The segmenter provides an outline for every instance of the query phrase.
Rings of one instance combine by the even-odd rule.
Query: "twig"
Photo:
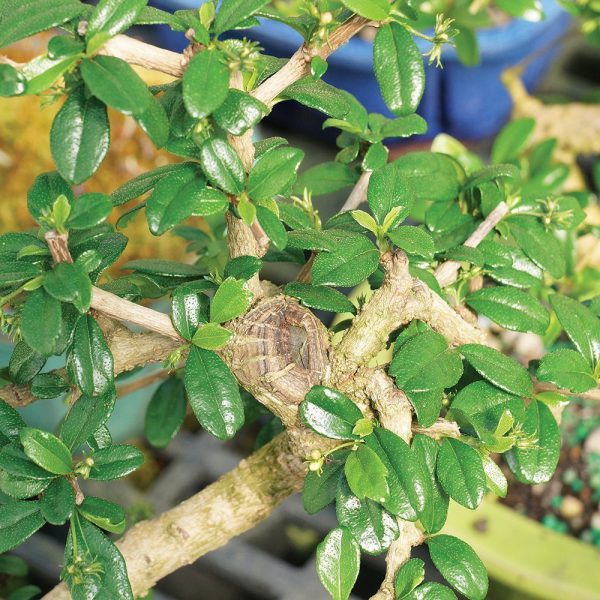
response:
[[[561,388],[559,388],[553,384],[544,382],[534,379],[534,387],[536,393],[545,392],[552,392],[571,397],[577,397],[589,400],[600,401],[600,388],[597,387],[582,393],[577,393]]]
[[[366,195],[372,171],[364,171],[361,175],[347,199],[341,208],[339,213],[356,209],[364,202],[366,201]]]
[[[508,206],[505,202],[501,202],[496,207],[479,225],[464,243],[464,245],[473,248],[477,247],[480,243],[508,213]],[[460,267],[460,262],[451,260],[443,263],[438,266],[434,273],[441,287],[446,287],[456,281],[458,271]]]
[[[142,377],[138,378],[131,382],[121,384],[117,386],[117,396],[121,398],[146,387],[169,376],[169,372],[166,370],[159,370]]]

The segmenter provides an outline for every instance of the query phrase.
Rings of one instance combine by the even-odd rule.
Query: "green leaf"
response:
[[[221,284],[215,293],[210,305],[210,321],[213,323],[222,323],[233,319],[243,314],[249,308],[252,296],[252,294],[246,289],[245,282],[231,278],[227,278]]]
[[[84,315],[78,320],[75,330],[72,344],[68,359],[69,370],[78,386],[84,394],[91,396],[104,393],[114,385],[114,367],[112,354],[105,339],[102,331],[94,318],[90,315]]]
[[[26,561],[19,557],[7,554],[0,556],[0,573],[5,575],[22,577],[27,575],[28,571],[28,566]]]
[[[192,343],[196,346],[208,350],[215,350],[225,346],[232,336],[232,332],[215,323],[209,323],[202,326],[197,330],[192,339]]]
[[[20,432],[26,425],[26,424],[18,412],[4,401],[0,397],[0,434],[12,441],[18,440]]]
[[[79,56],[71,56],[64,58],[52,59],[45,55],[40,55],[24,65],[21,69],[21,74],[27,79],[26,92],[29,95],[39,94],[47,90],[67,71],[78,61]]]
[[[80,515],[95,525],[111,533],[122,534],[126,527],[126,521],[125,512],[121,506],[98,497],[92,496],[87,496],[83,502],[77,509]]]
[[[105,35],[105,40],[118,34],[126,30],[133,24],[140,13],[147,3],[148,0],[100,0],[93,11],[89,18],[86,39],[90,41],[100,32]]]
[[[69,565],[75,555],[77,560],[83,564],[98,563],[102,571],[98,574],[86,574],[75,584],[67,574],[65,580],[73,597],[79,600],[91,598],[111,598],[122,600],[133,600],[134,596],[129,582],[125,560],[115,545],[102,532],[89,522],[82,518],[76,513],[73,519],[72,528],[67,539],[64,563]],[[73,530],[76,530],[77,544],[73,544]]]
[[[508,411],[519,422],[525,418],[524,403],[522,399],[504,391],[484,381],[476,381],[462,388],[454,398],[448,416],[452,418],[466,418],[480,437],[494,433],[503,415]]]
[[[436,567],[453,588],[471,600],[483,600],[487,597],[488,585],[488,575],[484,565],[470,546],[456,537],[448,535],[439,535],[429,539],[427,542],[431,558]]]
[[[466,66],[477,66],[481,61],[478,41],[475,31],[464,26],[459,28],[459,33],[453,40],[458,57],[462,64]]]
[[[472,308],[506,329],[523,332],[531,332],[540,335],[544,335],[549,324],[549,316],[547,312],[537,299],[522,291],[512,288],[500,286],[491,288],[484,288],[468,295],[465,301]]]
[[[214,112],[213,118],[218,126],[233,135],[240,136],[257,123],[269,112],[269,108],[263,103],[247,93],[236,89],[230,89],[226,98]]]
[[[401,226],[387,233],[387,237],[398,247],[410,254],[416,254],[429,260],[433,259],[435,248],[433,239],[429,233],[423,229],[413,226]]]
[[[479,187],[487,183],[500,179],[519,180],[520,178],[520,171],[515,165],[509,164],[501,164],[485,167],[478,170],[471,174],[463,186],[463,190],[467,190]]]
[[[102,394],[95,396],[83,395],[72,405],[61,426],[60,437],[70,450],[74,451],[84,443],[101,427],[107,422],[113,411],[116,399],[115,389],[111,386]]]
[[[77,0],[5,0],[0,8],[0,48],[42,31],[55,27],[80,15],[85,7]]]
[[[249,196],[255,200],[265,200],[279,194],[288,195],[296,179],[298,167],[304,156],[303,152],[297,148],[285,147],[277,147],[263,154],[256,162],[249,175],[247,188]]]
[[[338,235],[339,243],[332,251],[319,253],[314,261],[312,269],[312,282],[316,285],[326,285],[350,287],[357,285],[363,281],[377,269],[379,262],[379,252],[367,237],[362,234],[345,233]]]
[[[26,427],[20,431],[20,437],[23,448],[28,457],[38,465],[49,472],[61,475],[66,475],[72,473],[72,459],[71,452],[60,439],[48,432],[37,429]]]
[[[395,576],[394,582],[395,598],[398,600],[402,599],[407,595],[424,580],[425,574],[424,563],[421,559],[413,558],[405,562],[398,570]]]
[[[214,31],[218,34],[235,28],[239,24],[246,20],[264,6],[269,0],[223,0],[220,5],[214,23]]]
[[[346,461],[344,472],[349,486],[352,491],[359,499],[370,498],[378,502],[384,503],[389,495],[390,491],[388,487],[387,480],[388,469],[376,453],[371,449],[364,445],[359,445],[356,451],[351,452]]]
[[[332,193],[351,186],[355,184],[357,177],[355,170],[342,163],[329,161],[314,166],[306,170],[298,176],[297,180],[294,186],[294,192],[301,195],[306,187],[312,193],[313,197]]]
[[[404,172],[397,167],[399,162],[395,161],[376,171],[370,176],[367,192],[367,198],[370,208],[378,223],[382,224],[388,214],[392,209],[400,207],[400,211],[394,221],[392,226],[397,225],[408,216],[413,204],[413,196]]]
[[[400,348],[393,358],[389,368],[389,373],[394,377],[399,388],[405,391],[430,391],[450,387],[456,384],[462,373],[462,362],[456,351],[450,349],[444,337],[430,330],[426,330],[407,340]]]
[[[26,479],[48,481],[53,479],[54,475],[39,466],[30,459],[23,451],[20,442],[14,441],[4,446],[0,451],[0,469],[11,475]]]
[[[168,116],[164,107],[154,96],[150,96],[148,108],[142,113],[135,116],[136,120],[140,126],[149,137],[157,148],[162,148],[168,143],[170,132],[170,125]]]
[[[207,296],[201,292],[208,290],[212,287],[209,282],[199,282],[207,285],[185,284],[178,287],[173,291],[171,311],[171,318],[175,327],[180,335],[185,339],[190,341],[200,324],[208,322],[208,309],[209,301]]]
[[[363,416],[360,410],[351,400],[341,393],[333,389],[318,385],[312,387],[306,395],[299,408],[301,418],[305,425],[322,435],[334,439],[355,439],[353,432],[354,424]]]
[[[67,221],[67,225],[70,230],[78,230],[91,228],[103,222],[110,214],[112,209],[112,205],[108,196],[100,193],[88,193],[82,195],[71,203],[71,211]]]
[[[392,112],[399,116],[405,116],[415,112],[423,95],[425,82],[425,75],[422,55],[409,32],[398,23],[393,22],[381,26],[375,38],[373,53],[373,63],[376,77],[384,100]],[[383,4],[390,5],[382,0]]]
[[[561,442],[560,431],[555,419],[550,410],[545,404],[539,401],[534,401],[527,407],[525,420],[522,429],[522,434],[524,438],[524,443],[518,444],[506,453],[506,459],[511,470],[521,483],[534,484],[545,483],[551,479],[559,459]]]
[[[541,360],[536,375],[539,380],[549,382],[554,384],[561,388],[567,389],[575,393],[581,393],[596,387],[596,382],[589,364],[583,356],[574,350],[562,348],[544,356]]]
[[[389,497],[384,504],[385,508],[393,514],[397,515],[406,520],[414,521],[427,508],[432,496],[431,482],[428,474],[420,463],[412,453],[407,443],[394,433],[381,427],[376,427],[373,435],[366,439],[366,444],[375,451],[388,470],[387,481],[390,491]]]
[[[213,138],[204,142],[200,149],[200,159],[203,171],[211,183],[228,193],[233,195],[237,195],[241,193],[244,187],[245,175],[244,168],[235,150],[224,140],[217,138]]]
[[[57,526],[62,525],[69,519],[75,508],[75,493],[73,488],[65,477],[57,477],[49,486],[45,491],[40,504],[40,508],[42,515],[47,522]]]
[[[0,473],[0,490],[4,495],[18,500],[31,498],[40,495],[49,485],[52,478],[40,479],[34,479],[12,474],[7,471],[2,470]]]
[[[600,359],[600,321],[592,311],[572,298],[556,294],[550,297],[550,303],[555,312],[560,323],[577,349],[586,359],[594,369]]]
[[[203,118],[209,115],[223,104],[229,93],[229,71],[227,67],[227,58],[221,51],[212,49],[197,53],[187,67],[183,77],[183,99],[187,110],[190,115],[197,119]]]
[[[322,286],[314,286],[310,284],[298,282],[292,282],[287,284],[284,290],[285,294],[299,299],[305,306],[316,309],[321,310],[338,313],[343,313],[348,312],[355,314],[356,310],[355,306],[346,296],[334,289]]]
[[[445,438],[439,451],[436,470],[437,476],[442,486],[449,496],[461,505],[474,510],[481,502],[486,489],[486,479],[480,455],[476,450],[464,443],[452,438]]]
[[[490,347],[478,344],[467,344],[459,347],[460,352],[473,367],[477,371],[486,379],[498,387],[506,391],[519,396],[529,397],[533,391],[533,386],[527,371],[514,359]]]
[[[105,104],[125,114],[137,116],[143,114],[149,107],[151,96],[145,84],[129,64],[118,58],[110,56],[99,55],[91,59],[84,59],[80,66],[80,71],[86,85],[92,94]]]
[[[407,396],[414,408],[419,424],[423,427],[428,427],[432,425],[440,415],[444,396],[443,389],[432,389],[434,390],[414,391],[406,391]]]
[[[309,471],[305,478],[302,494],[302,500],[304,508],[308,514],[315,514],[321,511],[335,499],[339,481],[343,473],[344,466],[348,451],[340,451],[329,456],[327,461],[324,464],[321,472]]]
[[[25,384],[31,380],[41,370],[47,360],[33,349],[25,342],[21,341],[15,346],[10,358],[9,367],[9,375],[14,382],[18,384]]]
[[[22,73],[9,64],[0,64],[0,97],[6,97],[17,96],[24,93],[26,87],[26,80]]]
[[[70,201],[74,200],[74,196],[70,187],[64,179],[60,176],[58,172],[53,171],[39,175],[34,181],[33,185],[28,189],[27,200],[28,209],[32,217],[39,223],[41,218],[47,211],[50,211],[55,201],[61,195],[65,195]]]
[[[50,144],[53,158],[59,172],[68,181],[73,184],[80,184],[93,175],[96,171],[106,155],[110,141],[110,131],[106,107],[99,100],[92,96],[86,97],[83,88],[79,88],[70,94],[53,121],[50,137]]]
[[[561,245],[551,232],[547,231],[534,217],[525,217],[521,216],[510,219],[510,230],[513,236],[526,255],[537,264],[540,268],[549,273],[555,278],[559,279],[565,275],[566,263]]]
[[[427,123],[420,115],[413,114],[387,121],[383,126],[381,132],[384,137],[409,137],[416,134],[421,135],[427,133]]]
[[[492,163],[504,163],[513,161],[517,159],[527,147],[535,127],[535,119],[531,118],[522,118],[511,122],[503,128],[497,136],[492,147],[491,156]]]
[[[286,247],[288,238],[286,229],[277,215],[269,209],[263,206],[256,206],[256,218],[266,234],[277,249],[282,250]],[[242,206],[239,203],[238,209]]]
[[[368,19],[377,20],[383,20],[387,18],[390,12],[390,4],[385,0],[342,0],[342,4],[352,11]]]
[[[144,456],[142,452],[134,446],[128,445],[113,445],[96,451],[92,457],[94,463],[91,468],[89,478],[91,479],[104,481],[117,479],[127,476],[141,466],[144,461]]]
[[[436,582],[426,582],[418,587],[401,600],[455,600],[458,598],[451,589],[444,585]]]
[[[230,439],[244,423],[244,411],[237,383],[229,369],[219,356],[213,352],[192,346],[185,366],[184,381],[189,402],[200,424],[211,434],[220,439]]]
[[[146,437],[151,444],[158,448],[165,448],[178,432],[185,418],[187,402],[185,398],[183,382],[178,377],[170,377],[157,388],[152,397],[146,411],[144,431]]]
[[[122,268],[127,269],[146,274],[185,279],[188,278],[197,278],[202,276],[206,273],[200,267],[181,262],[164,259],[138,259],[125,263]]]
[[[0,288],[6,288],[26,282],[36,277],[42,273],[42,270],[39,265],[22,262],[13,262],[9,263],[0,263]]]
[[[247,281],[254,275],[260,271],[262,267],[262,262],[258,257],[242,255],[230,260],[225,267],[224,272],[224,277],[227,278],[232,277],[235,279],[243,280]]]
[[[58,340],[62,330],[61,303],[40,288],[28,294],[27,298],[21,312],[21,332],[25,341],[43,356],[49,356],[54,353],[55,345]]]
[[[486,477],[488,490],[489,489],[498,496],[502,498],[506,497],[508,489],[508,482],[502,470],[489,455],[484,455],[482,458],[483,466]]]
[[[0,554],[18,546],[44,525],[44,519],[41,515],[38,502],[34,501],[23,502],[21,501],[7,503],[0,506]]]
[[[349,529],[363,551],[369,554],[376,555],[381,553],[388,549],[390,545],[398,536],[398,529],[397,520],[377,503],[367,498],[361,500],[352,493],[346,481],[341,478],[336,497],[336,515],[339,523]]]
[[[347,600],[357,579],[360,566],[360,548],[350,531],[344,527],[338,527],[329,533],[323,541],[318,545],[316,553],[316,567],[319,578],[331,596],[333,600]]]
[[[423,509],[419,514],[419,518],[423,526],[428,533],[435,533],[443,527],[446,521],[448,510],[449,500],[447,495],[440,485],[435,475],[437,459],[439,452],[439,444],[431,438],[422,434],[418,434],[414,436],[412,447],[412,451],[416,461],[429,475],[431,486],[431,496],[429,501],[426,501]]]
[[[50,271],[45,275],[43,284],[46,292],[59,301],[72,303],[80,313],[86,312],[90,307],[92,292],[92,287],[91,282],[87,273],[79,264],[71,263],[59,263]]]

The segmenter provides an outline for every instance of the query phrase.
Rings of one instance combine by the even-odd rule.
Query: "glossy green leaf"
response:
[[[483,466],[486,477],[488,490],[489,489],[498,496],[502,498],[506,497],[508,489],[508,482],[500,466],[489,456],[483,455],[482,460]]]
[[[72,473],[72,459],[71,452],[60,439],[48,432],[37,429],[26,427],[20,431],[20,437],[23,448],[28,457],[38,465],[49,472],[61,475],[66,475]]]
[[[233,335],[231,331],[215,323],[209,323],[202,326],[197,330],[192,339],[192,343],[196,346],[208,350],[215,350],[220,348],[227,344],[227,343]]]
[[[113,411],[116,399],[115,389],[111,385],[104,393],[94,396],[84,394],[72,405],[63,421],[60,432],[60,437],[71,451],[75,450],[92,437],[95,432],[107,422]]]
[[[527,371],[514,359],[490,347],[478,344],[466,344],[459,347],[459,351],[473,367],[486,379],[498,387],[506,391],[519,396],[528,397],[533,393],[533,386]]]
[[[245,175],[244,168],[235,150],[224,140],[217,138],[212,138],[203,143],[200,149],[200,159],[203,171],[210,182],[224,191],[230,194],[236,195],[240,194],[244,187]]]
[[[214,323],[221,323],[232,320],[245,312],[250,306],[252,295],[247,289],[244,281],[229,278],[223,281],[215,293],[210,305],[210,321]]]
[[[428,128],[427,123],[420,115],[412,114],[387,121],[383,126],[381,132],[384,137],[409,137],[416,134],[420,135],[426,133]]]
[[[448,535],[439,535],[429,539],[427,543],[431,558],[436,567],[453,588],[471,600],[483,600],[487,597],[488,587],[488,578],[486,568],[470,546],[456,537]]]
[[[339,451],[330,456],[324,464],[321,472],[309,471],[306,475],[302,492],[302,500],[304,508],[308,514],[315,514],[319,512],[334,501],[336,494],[340,478],[343,474],[345,460],[348,455],[348,451]]]
[[[306,187],[314,197],[331,193],[354,185],[357,179],[356,171],[346,165],[338,162],[324,162],[309,168],[299,175],[294,186],[295,193],[301,195]]]
[[[350,10],[368,19],[377,20],[383,20],[388,17],[390,10],[390,6],[387,0],[342,0],[342,3]]]
[[[357,420],[363,416],[359,408],[348,398],[343,394],[330,388],[318,385],[312,387],[306,395],[299,408],[300,416],[304,424],[323,436],[335,439],[354,439],[353,429]]]
[[[223,0],[220,5],[214,23],[214,28],[216,33],[220,33],[234,28],[267,4],[268,0]]]
[[[0,506],[0,554],[12,549],[19,545],[44,525],[44,519],[41,515],[38,502],[34,501],[23,502],[22,501],[8,503]]]
[[[361,500],[352,493],[344,478],[341,478],[336,497],[336,513],[338,521],[342,526],[348,527],[363,551],[369,554],[376,555],[381,553],[388,549],[390,545],[398,536],[398,529],[397,520],[379,504],[367,498]]]
[[[188,399],[193,410],[201,425],[218,439],[230,439],[244,423],[244,412],[237,382],[229,369],[218,355],[213,352],[193,346],[190,350],[185,368],[184,379]]]
[[[581,354],[571,349],[562,348],[546,355],[541,360],[536,375],[539,380],[552,383],[560,388],[564,388],[576,393],[581,393],[596,387],[596,382],[589,364]]]
[[[233,277],[234,279],[245,280],[249,280],[254,275],[260,271],[262,267],[262,262],[259,258],[252,256],[247,256],[243,255],[230,260],[225,267],[224,272],[224,277],[226,278]]]
[[[344,527],[338,527],[329,533],[316,549],[316,567],[319,578],[331,596],[333,600],[347,600],[357,579],[360,566],[360,547],[349,530]]]
[[[418,227],[410,226],[401,226],[387,233],[388,238],[399,248],[410,254],[416,254],[430,260],[432,259],[435,252],[435,248],[433,239],[427,231]]]
[[[425,78],[423,58],[411,34],[398,23],[392,22],[380,27],[374,41],[373,60],[374,70],[384,100],[392,112],[399,116],[404,116],[415,112],[424,93]]]
[[[74,18],[81,14],[84,8],[81,3],[75,0],[5,0],[0,8],[0,48],[44,30],[50,29]]]
[[[370,176],[367,192],[367,199],[371,210],[380,225],[392,209],[400,207],[400,211],[392,224],[396,225],[409,215],[414,199],[404,173],[398,167],[397,160],[376,171]]]
[[[92,455],[93,465],[91,468],[89,478],[103,481],[112,480],[127,476],[141,466],[144,461],[144,456],[142,452],[134,446],[128,445],[114,445],[99,449]]]
[[[285,286],[285,294],[299,299],[305,306],[316,309],[321,310],[338,313],[342,313],[349,312],[354,314],[356,310],[355,306],[346,296],[334,289],[322,286],[314,286],[310,284],[298,282],[291,282]]]
[[[401,600],[407,595],[424,580],[425,576],[424,562],[420,559],[416,558],[412,558],[405,562],[398,570],[395,576],[394,585],[395,596],[396,600]]]
[[[148,0],[100,0],[88,20],[88,27],[86,35],[87,40],[90,41],[100,32],[108,37],[112,37],[128,29],[134,22],[146,4]]]
[[[200,267],[193,265],[172,260],[164,259],[137,259],[124,264],[122,269],[130,269],[137,272],[146,274],[153,275],[184,279],[189,278],[197,278],[202,276],[206,273]]]
[[[402,598],[402,600],[456,600],[457,597],[451,589],[444,585],[436,582],[426,582],[416,588],[411,592]]]
[[[303,152],[297,148],[285,147],[277,147],[263,154],[256,162],[249,175],[247,188],[249,196],[255,200],[269,199],[278,194],[288,194],[296,179],[298,167],[304,156]]]
[[[223,104],[229,92],[229,73],[226,56],[220,51],[214,49],[197,53],[190,62],[183,76],[183,99],[187,110],[191,116],[197,119],[203,118],[210,114]]]
[[[27,196],[27,204],[29,212],[34,219],[39,222],[44,213],[50,210],[54,202],[60,195],[64,195],[70,200],[74,199],[73,193],[70,187],[58,172],[53,171],[39,175],[34,181],[33,185],[29,188]]]
[[[379,457],[376,452],[364,445],[359,445],[356,451],[351,452],[346,461],[344,471],[349,486],[352,492],[360,499],[369,498],[382,503],[387,499],[390,491],[387,482],[388,469]]]
[[[66,180],[73,184],[80,184],[93,175],[96,171],[106,155],[110,141],[110,131],[106,107],[94,96],[87,97],[83,89],[79,88],[71,93],[54,119],[50,135],[50,143],[53,158],[59,172]]]
[[[62,75],[75,65],[78,60],[78,56],[61,57],[53,60],[46,55],[40,55],[25,64],[21,69],[21,73],[27,81],[25,93],[31,95],[39,94],[51,88]]]
[[[82,392],[87,395],[102,394],[114,385],[114,368],[112,354],[101,330],[95,319],[90,315],[84,315],[79,319],[75,328],[73,343],[69,356],[69,368]]]
[[[31,479],[31,478],[13,474],[3,470],[0,473],[0,491],[6,496],[19,500],[33,498],[42,493],[50,484],[52,478],[40,479]]]
[[[45,491],[40,503],[40,508],[42,515],[47,522],[54,525],[63,525],[70,517],[75,507],[75,493],[73,488],[67,479],[63,477],[57,477],[49,486]]]
[[[47,360],[34,350],[25,342],[21,341],[14,347],[9,364],[9,374],[12,380],[18,384],[24,384],[30,381],[41,370]]]
[[[146,411],[144,432],[146,437],[151,444],[158,448],[165,448],[178,432],[185,418],[187,402],[185,398],[183,382],[179,378],[170,377],[157,388],[152,397]]]
[[[261,120],[269,111],[267,106],[249,94],[240,90],[230,89],[225,101],[214,111],[213,117],[217,125],[231,134],[238,136],[243,134]]]
[[[267,236],[275,247],[280,250],[283,250],[287,244],[287,232],[282,222],[277,215],[271,210],[263,206],[256,206],[256,218]],[[238,204],[238,209],[241,207]]]
[[[18,262],[4,263],[0,263],[0,287],[5,288],[11,287],[20,284],[24,283],[36,277],[42,273],[42,270],[39,265],[22,262],[16,261]]]
[[[43,284],[45,291],[53,297],[62,302],[70,302],[82,313],[86,312],[90,307],[92,291],[92,285],[87,273],[79,264],[69,263],[59,263],[50,271],[45,275]]]
[[[175,327],[180,335],[187,340],[191,340],[199,325],[208,321],[208,311],[209,301],[207,296],[201,292],[211,289],[209,282],[201,282],[201,285],[193,284],[184,284],[176,288],[173,292],[171,310],[171,318]]]
[[[312,283],[316,285],[325,285],[351,287],[357,285],[363,281],[377,269],[379,262],[379,252],[365,235],[350,233],[345,233],[338,236],[339,244],[332,251],[319,253],[314,261],[312,269]]]
[[[77,507],[79,514],[95,525],[111,533],[120,534],[125,530],[126,524],[125,512],[121,506],[115,503],[93,496],[87,496],[82,504]]]
[[[110,214],[112,209],[112,205],[108,196],[104,194],[91,192],[82,195],[71,203],[71,211],[68,218],[67,225],[70,230],[78,230],[91,228],[103,222]]]
[[[597,316],[588,308],[571,298],[557,294],[550,296],[550,303],[555,312],[560,323],[577,349],[587,360],[592,368],[595,368],[600,358],[600,322]]]
[[[549,316],[547,312],[537,299],[522,291],[512,288],[499,286],[481,289],[468,295],[465,302],[479,313],[484,315],[502,327],[510,330],[535,333],[543,336],[549,324]]]
[[[539,401],[534,401],[527,407],[525,420],[522,429],[523,441],[507,452],[506,458],[511,470],[522,483],[536,484],[548,482],[554,473],[559,458],[561,441],[559,427],[549,408],[543,403]]]
[[[437,460],[436,472],[441,485],[451,498],[467,508],[474,509],[480,504],[486,489],[486,479],[481,459],[476,450],[461,441],[451,438],[445,438],[442,443]]]
[[[26,88],[26,81],[22,73],[9,64],[0,64],[0,97],[6,97],[17,96],[23,93]]]
[[[27,426],[20,415],[15,409],[0,398],[0,434],[9,439],[14,441],[19,439],[20,430]]]
[[[43,356],[51,356],[54,352],[56,343],[62,331],[61,308],[60,302],[40,288],[28,294],[21,313],[21,332],[25,341]]]
[[[110,56],[99,55],[92,59],[85,59],[80,66],[80,71],[86,85],[92,94],[105,104],[124,113],[136,116],[144,113],[150,104],[151,96],[145,84],[129,64],[118,58]]]
[[[491,158],[493,163],[505,163],[511,161],[516,160],[527,147],[535,126],[535,120],[532,118],[522,118],[512,121],[506,125],[497,136],[492,147]]]
[[[24,452],[20,442],[14,441],[4,446],[0,451],[0,469],[11,475],[33,480],[48,481],[54,478],[55,475],[37,465]]]

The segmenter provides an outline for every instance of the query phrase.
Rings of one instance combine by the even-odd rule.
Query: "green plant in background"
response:
[[[388,573],[377,598],[454,598],[452,588],[472,600],[484,599],[489,584],[484,566],[468,544],[441,532],[450,500],[474,510],[488,491],[503,497],[508,487],[496,455],[502,454],[519,482],[535,484],[549,480],[556,466],[561,443],[555,413],[566,397],[598,386],[600,343],[599,303],[575,292],[574,250],[577,237],[589,231],[583,209],[591,199],[586,193],[562,194],[567,168],[552,161],[553,140],[530,144],[535,122],[525,119],[509,124],[495,140],[490,166],[449,136],[437,136],[430,151],[412,152],[390,162],[385,140],[425,133],[427,124],[415,113],[425,87],[423,59],[413,39],[429,21],[419,9],[403,1],[355,0],[282,3],[259,0],[224,0],[172,15],[145,6],[145,0],[101,0],[95,8],[73,0],[0,1],[0,47],[57,25],[64,31],[50,40],[47,52],[24,65],[0,64],[0,93],[65,100],[55,119],[50,140],[57,171],[40,175],[28,191],[27,206],[39,229],[0,235],[0,280],[3,327],[16,343],[0,392],[0,553],[13,549],[46,524],[70,524],[62,576],[73,598],[128,598],[145,593],[160,578],[264,519],[276,504],[302,487],[304,506],[311,515],[334,503],[339,524],[317,548],[317,572],[334,599],[347,599],[359,572],[360,554],[388,554]],[[150,443],[164,448],[181,428],[188,404],[204,429],[221,440],[230,439],[261,410],[273,416],[259,436],[261,447],[228,475],[157,520],[140,523],[115,546],[110,536],[126,530],[122,507],[82,492],[80,481],[123,478],[141,465],[144,456],[134,446],[114,444],[106,424],[117,400],[115,376],[154,361],[166,361],[165,378],[148,407],[145,430]],[[135,178],[110,194],[76,194],[73,188],[94,175],[110,147],[107,106],[132,116],[156,145],[183,159]],[[251,131],[279,101],[293,100],[326,114],[324,126],[339,129],[337,158],[299,173],[304,153],[279,136],[252,143]],[[368,113],[354,97],[323,82],[329,54],[371,22],[379,27],[374,42],[374,70],[384,98],[395,118]],[[142,213],[155,236],[171,232],[189,241],[195,264],[156,259],[132,261],[122,268],[130,273],[113,279],[104,274],[125,249],[127,222]],[[257,16],[280,20],[302,33],[305,44],[290,60],[266,56],[254,43],[220,37],[226,31],[257,25]],[[503,329],[544,335],[549,343],[564,332],[570,342],[528,369],[497,349],[496,334]],[[445,17],[436,9],[430,58],[438,62],[441,46],[452,39],[470,45],[467,16],[485,12],[483,5],[464,4]],[[132,25],[164,23],[190,38],[190,51],[183,57],[119,35]],[[14,408],[67,393],[71,407],[58,432],[29,428]],[[311,201],[316,196],[354,187],[340,213],[323,224]],[[279,289],[258,277],[266,261],[301,266],[298,278]],[[448,586],[424,581],[423,562],[410,557],[410,547],[424,542]],[[129,63],[173,74],[174,82],[148,89]],[[143,300],[170,297],[169,316],[142,305]],[[496,3],[517,16],[535,9],[535,2]],[[329,330],[310,309],[343,315]],[[65,369],[43,371],[49,356],[66,355]],[[132,205],[114,228],[107,220],[114,206]],[[205,231],[181,225],[190,216],[206,217]],[[368,282],[371,288],[353,302],[346,289]],[[120,321],[141,325],[147,333],[132,333]],[[475,312],[494,324],[483,329],[476,323]],[[46,597],[65,598],[63,586]]]

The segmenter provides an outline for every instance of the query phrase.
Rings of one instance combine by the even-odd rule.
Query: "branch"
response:
[[[372,171],[363,171],[355,186],[342,207],[339,212],[343,212],[353,210],[359,207],[366,199],[367,190]]]
[[[504,202],[500,202],[492,212],[479,225],[464,243],[465,246],[476,248],[494,228],[508,213],[508,205]],[[434,274],[442,288],[452,284],[456,281],[461,262],[449,260],[439,265],[435,270]]]
[[[305,471],[303,464],[291,454],[286,434],[281,434],[271,442],[244,460],[233,470],[200,492],[169,511],[152,520],[142,522],[133,527],[117,544],[125,559],[134,596],[141,597],[161,579],[179,568],[192,563],[200,557],[226,544],[233,538],[254,527],[266,519],[283,500],[300,489]],[[44,600],[67,600],[71,597],[65,585],[61,584],[44,596]]]

